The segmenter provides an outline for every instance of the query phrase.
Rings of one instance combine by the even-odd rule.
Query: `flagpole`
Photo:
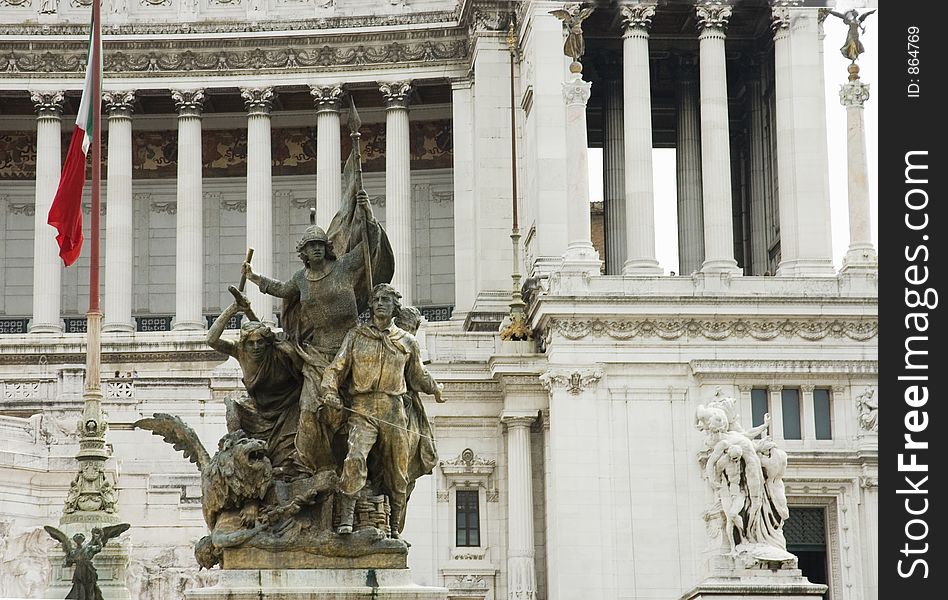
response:
[[[93,129],[91,137],[91,155],[92,173],[91,196],[90,284],[89,291],[89,304],[87,316],[87,365],[86,390],[91,391],[100,391],[101,320],[99,279],[100,265],[100,236],[101,142],[102,77],[101,68],[102,63],[101,22],[101,2],[92,2],[93,17],[92,48],[93,57],[91,62],[93,70],[91,108],[93,112]]]

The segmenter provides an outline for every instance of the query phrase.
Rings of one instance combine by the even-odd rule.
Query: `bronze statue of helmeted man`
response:
[[[194,432],[176,416],[159,414],[135,423],[177,445],[202,471],[202,489],[217,491],[202,499],[215,505],[207,525],[212,532],[199,543],[199,562],[206,567],[221,561],[224,568],[262,568],[259,551],[237,556],[242,546],[284,555],[270,560],[283,566],[309,567],[320,564],[312,555],[353,558],[353,567],[404,565],[408,545],[397,539],[403,527],[407,499],[418,476],[430,472],[436,460],[433,434],[418,393],[430,393],[440,402],[442,388],[422,366],[416,339],[392,321],[400,316],[411,322],[421,318],[416,309],[399,306],[400,294],[389,285],[394,271],[394,254],[384,231],[375,218],[362,185],[357,114],[350,124],[354,144],[346,165],[343,204],[326,231],[314,225],[306,229],[296,247],[304,266],[284,282],[253,271],[248,257],[241,274],[265,293],[283,298],[282,333],[258,321],[241,289],[230,288],[236,299],[209,329],[208,344],[239,361],[249,397],[228,405],[228,444],[211,457]],[[222,338],[227,322],[242,311],[247,317],[236,343]],[[372,319],[360,327],[358,315],[371,305]]]

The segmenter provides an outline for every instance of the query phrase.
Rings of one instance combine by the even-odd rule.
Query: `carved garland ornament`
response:
[[[548,336],[556,333],[570,340],[577,340],[590,336],[604,336],[620,340],[625,340],[637,337],[655,337],[667,340],[673,340],[683,337],[703,337],[710,340],[719,341],[730,337],[741,338],[748,337],[763,341],[775,339],[779,337],[788,338],[798,337],[810,341],[818,341],[829,337],[838,339],[847,338],[858,341],[866,341],[876,337],[878,333],[878,320],[759,320],[739,319],[664,319],[616,320],[612,321],[596,319],[588,320],[575,320],[553,319],[549,325]]]
[[[105,52],[104,67],[106,73],[120,73],[231,72],[235,70],[280,70],[321,67],[380,65],[402,66],[407,62],[433,62],[462,60],[468,56],[468,42],[464,38],[439,42],[428,40],[413,43],[397,41],[382,45],[359,45],[339,47],[324,45],[320,47],[263,49],[259,48],[232,51],[218,50],[199,52],[188,50],[178,52],[173,49],[129,51]],[[55,53],[24,50],[20,52],[13,50],[0,56],[0,73],[81,73],[85,66],[85,52],[77,49],[71,53]]]

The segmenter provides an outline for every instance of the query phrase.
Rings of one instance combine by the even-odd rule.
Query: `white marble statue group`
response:
[[[789,514],[783,479],[787,464],[787,453],[778,447],[768,434],[770,420],[767,414],[762,425],[746,430],[740,424],[736,409],[736,399],[718,396],[706,405],[700,405],[696,411],[695,426],[704,433],[704,446],[698,458],[704,474],[714,493],[714,504],[708,512],[711,516],[723,516],[724,532],[730,554],[746,566],[777,563],[795,566],[796,557],[787,551],[782,527]]]

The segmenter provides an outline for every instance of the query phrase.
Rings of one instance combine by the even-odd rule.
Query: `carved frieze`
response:
[[[799,338],[809,341],[817,341],[829,338],[867,341],[876,337],[878,333],[878,321],[874,319],[792,319],[782,320],[727,318],[713,318],[649,319],[611,319],[551,319],[547,336],[558,335],[570,340],[578,340],[590,336],[625,340],[635,338],[655,338],[667,340],[676,340],[683,337],[700,338],[717,341],[733,338],[751,338],[762,341]]]
[[[465,61],[468,56],[468,40],[464,38],[450,38],[435,36],[430,39],[394,41],[379,40],[372,43],[361,37],[359,43],[319,43],[317,38],[291,39],[282,38],[267,42],[236,41],[225,49],[207,49],[207,43],[197,44],[192,48],[183,47],[182,43],[116,43],[103,53],[104,71],[111,74],[128,74],[141,73],[229,75],[236,71],[253,72],[272,72],[326,68],[373,66],[405,67],[407,63],[439,63]],[[78,45],[63,49],[62,44],[37,47],[27,45],[11,45],[10,51],[0,54],[0,76],[6,73],[32,73],[47,77],[60,77],[66,73],[81,77],[86,63],[86,49]],[[239,47],[258,42],[256,47]]]
[[[562,370],[552,369],[538,376],[541,383],[551,393],[558,388],[562,388],[574,395],[577,395],[601,380],[603,376],[603,372],[597,369]]]

